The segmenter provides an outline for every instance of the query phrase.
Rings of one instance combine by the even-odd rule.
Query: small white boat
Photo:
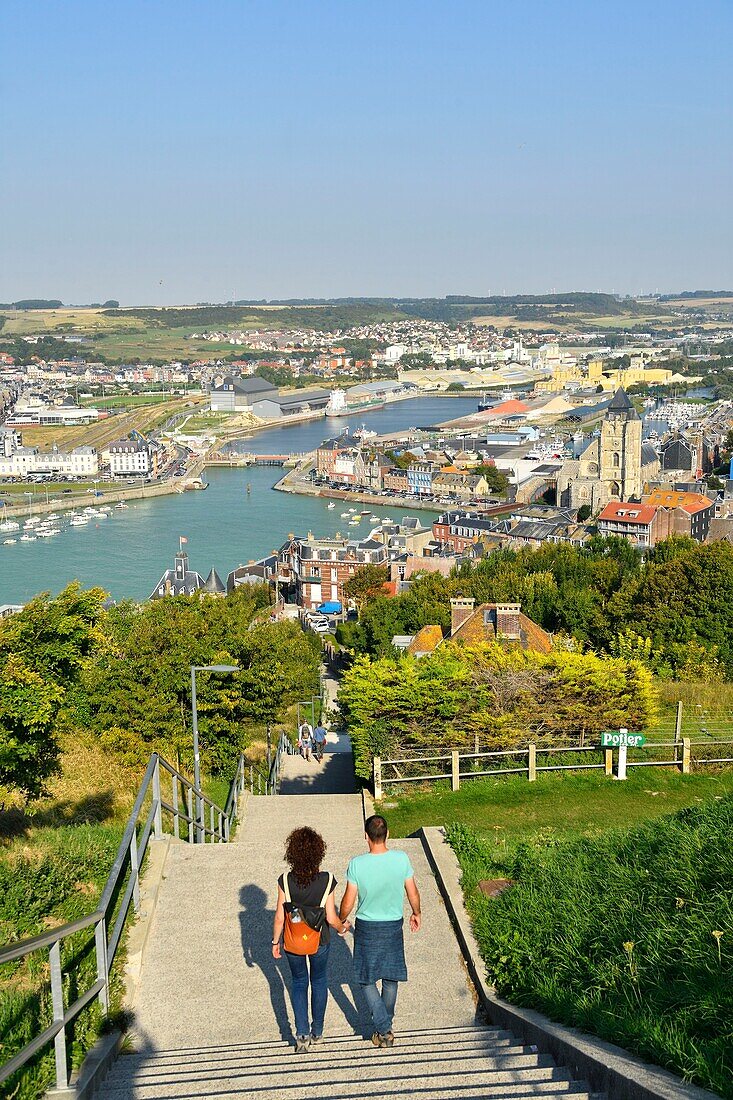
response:
[[[360,520],[355,518],[355,519],[350,520],[349,525],[352,526],[358,526],[360,522]]]
[[[58,521],[60,517],[57,513],[51,513],[45,517],[45,523],[49,523],[51,522]]]
[[[60,532],[56,529],[40,528],[37,531],[37,536],[40,538],[48,538],[58,534]]]
[[[348,514],[352,514],[356,512],[356,509],[354,508],[350,508],[348,509],[347,510]]]
[[[11,520],[4,520],[0,525],[0,531],[16,531],[20,529],[20,525],[18,522]]]
[[[37,541],[37,537],[38,536],[34,535],[25,534],[20,537],[20,542],[26,542]]]
[[[12,545],[16,544],[16,539],[13,538],[9,538],[4,540],[4,545]]]
[[[71,527],[79,527],[88,525],[89,521],[88,517],[79,515],[78,515],[71,519],[70,524]]]
[[[348,517],[349,519],[349,514],[348,512],[344,512],[340,514],[341,518],[347,519]]]
[[[31,528],[37,526],[41,522],[39,517],[31,517],[26,520],[24,524],[24,528]]]
[[[119,510],[123,510],[128,508],[129,506],[123,501],[121,501],[115,505],[115,508]]]
[[[335,503],[331,502],[327,505],[327,507],[330,511],[331,510],[335,508]]]

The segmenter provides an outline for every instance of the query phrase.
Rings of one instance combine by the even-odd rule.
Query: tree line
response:
[[[206,766],[214,774],[230,775],[241,750],[263,734],[266,723],[281,719],[293,703],[318,692],[320,649],[318,640],[290,622],[269,622],[269,592],[265,585],[239,588],[227,598],[175,597],[139,605],[127,601],[106,609],[107,593],[97,588],[85,590],[74,582],[53,599],[48,593],[36,597],[19,613],[0,622],[0,802],[14,791],[31,798],[40,794],[47,779],[59,769],[62,735],[90,731],[108,751],[129,763],[144,763],[151,751],[160,751],[188,770],[191,766],[190,665],[226,664],[238,665],[239,671],[229,676],[200,675],[197,686],[200,743]]]

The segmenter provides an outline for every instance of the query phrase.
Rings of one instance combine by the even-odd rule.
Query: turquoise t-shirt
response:
[[[404,883],[415,874],[408,856],[404,851],[391,849],[377,854],[367,853],[352,858],[347,869],[347,881],[355,885],[358,891],[357,918],[366,921],[393,921],[403,918]]]

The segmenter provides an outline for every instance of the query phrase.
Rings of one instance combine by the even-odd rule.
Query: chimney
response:
[[[520,623],[520,615],[521,603],[496,603],[496,629],[497,637],[502,637],[515,640],[519,640],[521,636]]]
[[[450,601],[451,613],[451,636],[453,636],[458,629],[474,612],[475,602],[474,598],[452,598]]]

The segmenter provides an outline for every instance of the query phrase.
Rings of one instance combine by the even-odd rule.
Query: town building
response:
[[[634,545],[641,548],[652,547],[658,539],[657,535],[659,519],[657,508],[650,504],[610,501],[600,513],[597,520],[598,534],[604,537],[616,536],[625,538]]]
[[[357,569],[366,565],[388,565],[388,552],[384,544],[373,539],[353,540],[338,537],[318,539],[309,534],[306,538],[291,536],[278,552],[279,570],[276,581],[288,587],[294,602],[307,609],[315,609],[324,602],[335,602],[344,603],[343,586],[353,576]]]
[[[205,581],[199,573],[190,569],[188,554],[180,549],[175,556],[174,568],[165,571],[150,595],[149,600],[156,600],[169,596],[194,595],[205,587]]]
[[[705,541],[712,521],[715,517],[715,502],[705,495],[698,493],[657,488],[643,497],[644,503],[655,507],[665,513],[660,518],[657,540],[675,535],[686,535],[698,541]]]
[[[485,603],[476,608],[474,598],[451,598],[451,625],[449,638],[444,639],[439,627],[431,626],[423,627],[415,636],[395,636],[392,640],[393,646],[401,652],[421,656],[431,653],[440,645],[448,641],[474,645],[484,642],[497,642],[502,645],[516,646],[526,651],[548,654],[553,648],[552,636],[527,616],[521,612],[521,604],[513,602],[497,603]]]
[[[593,513],[601,511],[610,500],[639,500],[643,486],[642,453],[642,424],[639,416],[624,390],[620,388],[607,406],[600,437],[591,438],[578,458],[564,463],[558,476],[557,487],[558,504],[575,509],[587,504]],[[652,452],[647,457],[652,461]]]
[[[132,438],[121,439],[109,444],[105,452],[108,456],[110,472],[113,476],[149,477],[153,475],[154,469],[153,450],[149,442],[140,436]]]
[[[258,376],[239,378],[229,376],[224,379],[223,383],[212,390],[210,396],[210,407],[212,412],[231,413],[251,411],[255,402],[266,397],[277,396],[277,388],[265,379]]]

